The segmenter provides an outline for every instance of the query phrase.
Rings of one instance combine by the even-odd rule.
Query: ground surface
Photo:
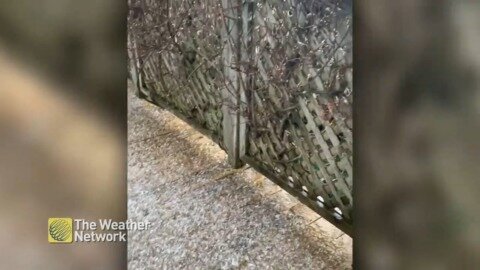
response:
[[[231,171],[226,162],[226,155],[211,141],[168,112],[137,98],[129,93],[128,213],[130,219],[153,222],[153,226],[148,231],[129,231],[128,248],[128,269],[351,269],[351,238],[345,235],[315,214],[268,180],[251,169]]]

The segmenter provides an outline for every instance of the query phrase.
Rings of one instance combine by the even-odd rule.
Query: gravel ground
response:
[[[128,232],[128,269],[351,269],[351,238],[344,235],[301,204],[269,181],[251,169],[231,170],[226,162],[226,155],[211,141],[168,112],[137,98],[129,92],[129,113],[128,210],[129,218],[138,221],[150,221],[153,225],[149,230]]]

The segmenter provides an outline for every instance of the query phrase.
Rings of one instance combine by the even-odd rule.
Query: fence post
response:
[[[127,52],[129,59],[129,74],[134,85],[136,95],[139,90],[138,87],[138,75],[136,65],[137,58],[135,57],[134,52],[133,38],[131,34],[127,34]]]
[[[138,51],[137,44],[134,35],[128,34],[127,37],[127,52],[129,59],[129,63],[130,73],[131,79],[134,85],[135,93],[136,96],[143,98],[144,96],[142,91],[143,79],[141,75],[140,66],[140,57]]]
[[[223,133],[223,140],[228,156],[229,162],[234,168],[238,168],[244,164],[241,159],[241,151],[244,152],[245,138],[245,123],[241,111],[241,98],[242,94],[241,85],[241,75],[238,70],[241,53],[241,35],[242,21],[240,17],[242,6],[242,0],[222,0],[222,5],[224,13],[224,18],[225,22],[222,32],[222,41],[224,41],[223,58],[224,73],[226,79],[225,86],[222,90]]]
[[[251,90],[250,60],[252,56],[252,48],[253,8],[253,2],[250,0],[222,0],[226,24],[222,33],[222,40],[226,41],[223,52],[224,72],[227,79],[226,87],[222,91],[223,104],[222,109],[224,115],[223,120],[224,143],[226,147],[230,164],[235,168],[243,165],[242,157],[245,155],[247,143],[247,121],[246,114],[248,109],[247,92]]]

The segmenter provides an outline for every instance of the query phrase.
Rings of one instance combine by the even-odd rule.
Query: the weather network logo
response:
[[[51,243],[72,243],[73,239],[73,223],[72,218],[48,218],[48,241]]]

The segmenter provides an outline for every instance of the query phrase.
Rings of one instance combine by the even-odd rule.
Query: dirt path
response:
[[[129,141],[128,166],[129,218],[141,221],[147,220],[154,223],[150,230],[129,233],[128,250],[129,269],[339,269],[351,269],[351,238],[346,236],[266,179],[251,169],[229,172],[225,154],[211,141],[168,112],[139,99],[129,93]]]

